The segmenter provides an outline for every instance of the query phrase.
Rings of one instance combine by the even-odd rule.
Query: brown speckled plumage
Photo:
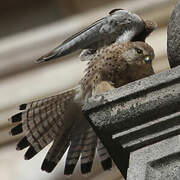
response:
[[[81,172],[84,174],[89,173],[91,170],[96,148],[100,158],[102,166],[104,170],[112,168],[112,161],[105,147],[103,146],[86,120],[81,111],[81,106],[85,100],[93,95],[98,94],[113,88],[119,87],[130,82],[147,76],[153,74],[152,66],[151,62],[154,57],[153,49],[147,44],[142,42],[129,42],[123,45],[116,43],[100,49],[96,53],[88,64],[85,74],[80,83],[80,85],[75,88],[51,97],[42,99],[21,105],[19,109],[23,111],[11,117],[9,121],[19,123],[9,132],[13,135],[24,133],[24,136],[17,145],[17,150],[20,150],[29,147],[25,155],[25,159],[30,159],[33,157],[47,145],[53,141],[53,143],[44,160],[42,165],[42,169],[48,172],[52,171],[60,160],[69,146],[65,167],[65,174],[68,175],[72,174],[79,158],[81,159]]]
[[[114,87],[119,87],[123,85],[133,81],[147,76],[153,74],[153,71],[152,66],[150,61],[147,65],[143,59],[145,56],[149,55],[151,60],[154,58],[154,52],[152,48],[146,43],[140,42],[129,42],[122,45],[121,44],[115,43],[110,46],[98,50],[96,54],[90,62],[89,60],[88,66],[85,71],[86,73],[82,80],[81,79],[81,84],[83,91],[83,92],[86,96],[89,92],[91,97],[92,93],[92,92],[100,81],[108,81],[109,83],[114,85]],[[140,55],[136,53],[136,49],[141,49],[144,53]]]

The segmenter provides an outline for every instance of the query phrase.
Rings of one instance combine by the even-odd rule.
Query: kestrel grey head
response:
[[[95,22],[86,28],[65,40],[64,42],[54,49],[48,53],[38,59],[37,62],[42,62],[57,58],[58,57],[64,56],[78,50],[89,50],[86,52],[82,55],[90,55],[95,53],[97,49],[102,47],[107,46],[117,41],[122,44],[131,41],[145,41],[146,37],[156,28],[157,24],[151,21],[145,21],[139,16],[126,10],[120,9],[115,9],[110,12],[109,15]],[[150,24],[154,26],[149,27],[149,22],[153,23]],[[87,60],[89,58],[80,58],[83,60]]]

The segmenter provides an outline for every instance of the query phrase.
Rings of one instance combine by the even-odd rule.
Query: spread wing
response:
[[[13,116],[9,120],[14,124],[16,124],[14,128],[11,129],[10,134],[14,136],[22,133],[24,137],[18,142],[17,146],[17,150],[21,150],[28,147],[24,158],[28,160],[32,158],[46,146],[53,141],[53,143],[46,156],[42,164],[41,169],[47,172],[51,172],[55,167],[62,157],[70,144],[70,146],[66,160],[65,171],[63,172],[67,175],[72,174],[79,158],[81,157],[81,172],[84,174],[89,173],[91,170],[94,158],[96,148],[97,144],[97,138],[93,130],[89,126],[89,129],[85,128],[80,132],[76,132],[76,127],[72,132],[73,126],[77,119],[76,119],[69,125],[66,124],[68,119],[64,118],[65,111],[67,112],[70,102],[73,100],[76,93],[76,88],[57,95],[35,101],[26,104],[22,104],[20,107],[21,112]],[[105,170],[112,167],[111,159],[102,144],[98,148],[98,152],[101,160],[102,166]],[[74,111],[78,113],[75,109]]]
[[[104,22],[105,17],[104,19],[104,17],[96,21],[87,27],[83,29],[77,33],[76,33],[68,38],[64,41],[63,42],[59,47],[65,44],[70,42],[72,40],[80,36],[91,29],[97,25],[102,24],[100,23]]]
[[[71,175],[73,172],[79,159],[80,159],[81,166],[81,170],[82,174],[86,174],[90,172],[91,172],[92,167],[95,154],[96,150],[96,148],[101,162],[101,164],[104,170],[107,170],[112,168],[112,161],[107,151],[103,145],[97,137],[94,131],[90,126],[89,128],[85,129],[84,132],[79,133],[75,133],[71,139],[71,143],[69,148],[66,160],[64,174],[67,175]]]
[[[60,137],[64,135],[66,130],[64,127],[65,122],[64,121],[64,112],[68,107],[69,102],[74,98],[75,93],[75,89],[70,90],[57,95],[39,100],[31,102],[26,104],[22,104],[19,109],[23,111],[11,117],[10,120],[12,123],[16,123],[16,127],[12,128],[10,132],[13,136],[18,134],[23,133],[24,137],[21,139],[17,145],[17,150],[20,150],[29,147],[25,155],[25,159],[30,159],[40,151],[47,145],[58,137]]]
[[[68,38],[64,41],[57,47],[51,51],[47,54],[44,55],[37,60],[37,62],[41,62],[45,61],[66,55],[79,49],[83,49],[96,40],[95,35],[97,35],[97,32],[95,31],[98,31],[102,25],[105,19],[106,18],[101,18],[86,28]]]
[[[119,36],[123,35],[125,31],[129,28],[130,28],[130,30],[134,31],[133,27],[131,27],[130,23],[135,22],[139,24],[138,28],[144,28],[144,24],[137,15],[131,13],[127,11],[120,9],[115,9],[110,12],[109,15],[98,20],[86,28],[70,37],[67,39],[61,44],[56,48],[51,51],[38,59],[37,62],[41,62],[45,61],[66,55],[80,49],[96,49],[103,46],[111,43],[115,41],[118,37]],[[130,26],[127,29],[126,25]],[[136,32],[134,32],[133,36],[134,36]]]

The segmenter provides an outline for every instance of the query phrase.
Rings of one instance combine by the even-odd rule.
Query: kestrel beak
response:
[[[144,58],[145,63],[148,64],[151,62],[151,57],[148,55],[147,54]]]

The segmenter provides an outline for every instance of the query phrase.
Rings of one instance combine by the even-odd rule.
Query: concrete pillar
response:
[[[167,33],[167,39],[168,37],[167,44],[167,49],[168,57],[171,67],[176,67],[174,66],[180,65],[180,0],[179,1],[173,11],[169,21]]]

